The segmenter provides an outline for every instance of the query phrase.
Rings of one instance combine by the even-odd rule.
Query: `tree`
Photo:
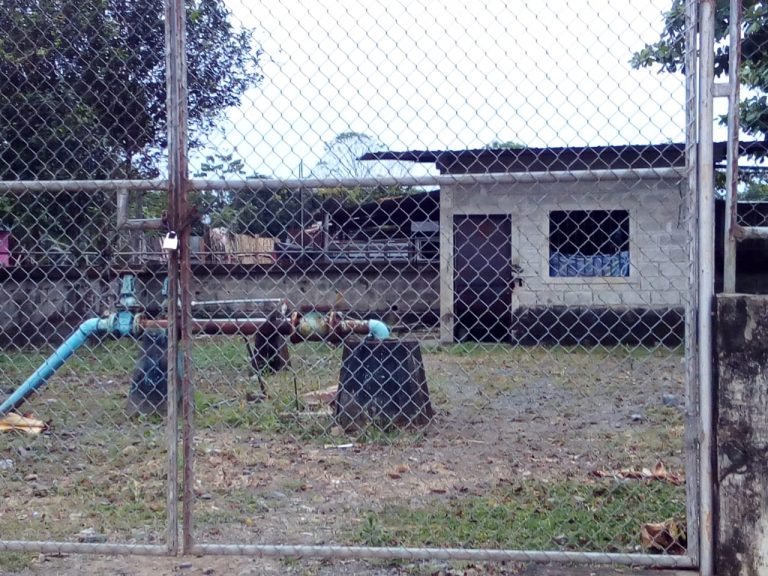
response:
[[[287,188],[276,190],[237,190],[210,192],[200,192],[193,195],[192,201],[200,214],[208,215],[212,227],[224,227],[236,234],[248,234],[278,238],[285,238],[287,231],[292,228],[300,228],[311,221],[312,213],[320,208],[319,200],[308,192]],[[244,161],[229,154],[217,152],[206,156],[195,177],[225,179],[232,176],[241,177],[245,174]],[[245,178],[252,180],[264,179],[269,177],[259,174],[254,174]]]
[[[164,16],[163,3],[153,0],[7,0],[0,4],[0,152],[0,179],[94,179],[151,177],[158,174],[159,153],[166,144]],[[187,52],[191,146],[217,122],[226,107],[237,105],[243,92],[261,80],[257,65],[261,54],[250,31],[233,28],[223,0],[187,0]],[[32,205],[39,214],[34,224],[51,236],[60,236],[71,242],[110,204],[98,196],[90,209],[82,208],[89,202],[82,193],[22,197],[3,218],[18,221],[28,216]]]
[[[747,171],[741,174],[741,188],[739,191],[739,200],[758,201],[764,201],[768,200],[768,182],[765,173],[761,171],[753,172]]]
[[[313,171],[313,175],[320,178],[368,178],[384,175],[379,162],[362,161],[358,158],[369,152],[383,151],[385,147],[381,141],[367,134],[353,131],[349,131],[340,134],[325,144],[325,149],[323,155]]]
[[[768,140],[768,101],[766,97],[768,90],[768,3],[763,0],[743,0],[744,12],[742,31],[742,54],[741,81],[747,95],[740,103],[741,130],[757,138]],[[635,68],[659,65],[661,71],[673,73],[684,71],[685,39],[685,0],[673,0],[671,8],[664,16],[664,27],[659,41],[647,45],[633,56],[631,62]],[[727,42],[729,19],[729,0],[715,0],[715,75],[719,77],[729,73],[729,47]]]
[[[325,151],[312,173],[314,177],[323,178],[354,179],[385,177],[403,177],[408,172],[400,161],[373,160],[359,160],[363,155],[373,152],[383,151],[387,148],[381,141],[374,137],[364,133],[349,131],[340,134],[325,144]],[[380,186],[368,187],[356,186],[352,188],[326,188],[319,191],[319,195],[332,203],[350,207],[376,198],[404,193],[406,191],[400,186]]]
[[[288,188],[282,188],[275,191],[267,190],[253,191],[238,191],[234,196],[231,207],[235,215],[235,219],[231,227],[234,232],[285,239],[289,230],[297,230],[309,224],[312,219],[312,214],[320,208],[320,203],[317,197],[306,191],[302,191]]]
[[[493,149],[524,149],[526,146],[515,141],[511,140],[507,141],[503,141],[495,139],[488,144],[483,148],[490,150]]]
[[[6,0],[0,8],[0,26],[5,31],[0,41],[0,139],[3,145],[0,161],[0,179],[137,177],[155,174],[155,156],[166,143],[164,16],[163,3],[155,0]],[[189,98],[189,122],[193,132],[192,145],[196,143],[195,135],[212,127],[226,108],[238,104],[243,91],[261,81],[257,63],[261,53],[255,46],[250,31],[233,29],[223,0],[187,0],[187,51]]]

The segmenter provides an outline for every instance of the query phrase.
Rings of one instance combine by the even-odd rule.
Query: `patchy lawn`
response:
[[[601,551],[641,551],[640,524],[685,518],[685,487],[660,480],[627,478],[618,473],[621,469],[643,470],[662,460],[670,472],[682,476],[683,437],[684,359],[680,350],[630,348],[532,348],[471,344],[444,347],[425,339],[422,349],[435,420],[419,431],[383,431],[371,428],[351,437],[337,427],[329,407],[304,395],[337,385],[342,350],[312,342],[291,347],[291,370],[265,378],[269,398],[258,402],[259,382],[251,374],[241,338],[204,336],[193,341],[193,379],[195,386],[195,530],[200,543],[289,543],[499,547]],[[91,529],[111,542],[162,543],[165,535],[165,425],[161,417],[126,418],[124,408],[138,346],[130,341],[108,341],[81,351],[22,409],[51,424],[51,431],[36,437],[5,433],[0,437],[2,538],[77,541],[82,530]],[[43,352],[0,353],[0,388],[7,391],[25,379],[46,356]],[[16,569],[35,556],[0,554],[0,570]]]

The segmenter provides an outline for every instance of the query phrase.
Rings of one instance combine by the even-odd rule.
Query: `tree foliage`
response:
[[[163,1],[145,0],[6,0],[0,3],[0,141],[0,180],[19,180],[140,178],[157,176],[160,151],[166,144],[165,34]],[[239,104],[242,92],[261,81],[258,65],[260,54],[250,31],[234,28],[223,0],[187,0],[187,52],[191,145],[216,122],[227,107]],[[75,242],[72,232],[93,224],[111,203],[101,196],[91,201],[83,193],[71,194],[24,196],[1,216],[17,229],[37,226],[48,235]],[[35,222],[27,222],[32,204],[38,208]]]
[[[768,2],[761,0],[743,0],[744,12],[742,31],[742,54],[741,81],[746,90],[746,97],[740,102],[740,116],[742,130],[756,138],[768,140],[768,101],[766,97],[768,90]],[[633,56],[631,62],[634,67],[659,66],[661,71],[674,73],[684,71],[685,46],[685,0],[673,0],[671,8],[664,16],[664,28],[658,41],[647,45]],[[719,77],[729,73],[729,47],[727,42],[729,23],[729,0],[715,0],[715,75]]]
[[[483,147],[486,149],[491,150],[495,149],[499,150],[516,149],[524,149],[526,146],[518,142],[513,140],[504,141],[497,139],[495,139]]]
[[[369,178],[383,175],[381,166],[378,162],[366,161],[361,161],[360,157],[367,153],[386,150],[384,144],[376,138],[364,133],[349,131],[338,135],[324,145],[324,153],[313,171],[313,175],[320,178]]]
[[[6,0],[0,7],[0,87],[0,179],[109,178],[147,176],[154,166],[153,157],[166,143],[164,4],[153,0]],[[187,49],[189,97],[189,121],[194,135],[211,127],[225,108],[238,104],[243,91],[261,80],[257,67],[260,54],[249,32],[232,27],[223,0],[187,0]]]
[[[311,222],[313,215],[320,207],[320,200],[308,190],[282,188],[276,191],[270,190],[235,190],[197,193],[192,199],[199,212],[208,216],[211,227],[223,227],[236,234],[249,234],[284,239],[289,229],[299,229]],[[232,177],[241,178],[246,174],[244,161],[231,154],[217,152],[206,156],[200,170],[194,177],[225,179]],[[245,179],[256,180],[266,178],[263,174],[252,174]]]
[[[234,190],[218,192],[204,192],[194,198],[199,212],[209,216],[211,226],[224,227],[233,233],[266,236],[285,240],[290,234],[308,226],[320,217],[320,211],[332,212],[342,208],[351,209],[366,201],[403,192],[403,188],[376,186],[370,187],[356,186],[351,188],[335,187],[311,189],[282,188],[278,190]],[[360,157],[367,153],[384,150],[384,144],[375,137],[363,133],[348,131],[338,135],[324,145],[324,153],[312,172],[312,176],[318,178],[358,179],[392,175],[401,175],[405,172],[399,163],[372,161],[361,161]],[[224,179],[229,177],[242,178],[245,174],[243,161],[230,154],[214,152],[206,156],[196,177]],[[245,178],[252,179],[267,178],[261,175],[255,174]]]
[[[388,160],[359,160],[367,153],[384,151],[387,147],[377,138],[361,132],[348,131],[339,134],[324,145],[324,153],[312,173],[317,178],[355,179],[385,177],[404,177],[408,172],[401,162]],[[402,186],[358,186],[350,188],[324,188],[317,192],[326,210],[332,211],[342,206],[352,209],[356,205],[382,197],[402,194],[406,192]]]

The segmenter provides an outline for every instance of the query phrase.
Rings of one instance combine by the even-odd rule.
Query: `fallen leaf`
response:
[[[650,552],[678,555],[686,554],[687,545],[687,537],[685,525],[675,519],[669,519],[662,523],[649,523],[641,525],[641,544],[643,549]]]
[[[597,470],[592,472],[592,475],[601,478],[639,479],[655,480],[667,482],[674,485],[680,485],[684,483],[684,478],[679,474],[672,473],[667,471],[663,462],[658,462],[652,470],[645,468],[641,470],[624,469],[617,471],[609,471]]]
[[[0,417],[0,431],[22,431],[28,434],[36,435],[50,428],[45,422],[34,418],[27,414],[21,415],[14,413],[10,413]]]

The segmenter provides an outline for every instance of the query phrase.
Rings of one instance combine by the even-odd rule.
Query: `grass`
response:
[[[635,551],[640,545],[640,524],[685,517],[685,494],[676,487],[660,482],[643,482],[635,481],[583,483],[572,482],[546,483],[532,481],[498,488],[489,496],[469,496],[441,502],[420,508],[399,505],[386,507],[384,512],[367,514],[351,537],[354,542],[368,546],[451,547],[493,548],[544,550],[597,550],[606,552]]]
[[[20,552],[2,552],[0,555],[0,573],[6,572],[11,573],[20,572],[30,566],[34,561],[38,555],[34,553]]]
[[[71,357],[60,371],[61,374],[87,375],[91,377],[112,376],[123,373],[129,373],[133,368],[138,349],[136,342],[130,339],[118,340],[105,339],[99,343],[90,343],[83,346]],[[45,350],[0,350],[0,383],[17,385],[20,378],[24,379],[48,357],[54,351],[53,347]]]
[[[443,389],[446,380],[470,379],[488,395],[497,395],[544,377],[564,387],[600,386],[605,388],[621,386],[630,375],[636,361],[651,358],[667,358],[681,354],[681,349],[630,347],[626,346],[585,348],[581,347],[512,347],[502,344],[465,343],[448,346],[425,342],[422,347],[427,366],[430,390],[437,401],[448,400]],[[265,418],[264,409],[250,415],[244,410],[248,398],[258,395],[259,387],[250,367],[242,339],[230,337],[207,337],[192,340],[192,376],[197,392],[195,398],[202,427],[262,425],[279,430],[278,423]],[[341,348],[318,343],[305,343],[291,346],[292,368],[267,379],[271,405],[277,413],[303,410],[301,399],[297,403],[296,394],[323,389],[336,383],[341,363]],[[105,340],[99,345],[87,346],[78,351],[49,383],[50,388],[63,380],[87,387],[95,381],[116,380],[123,382],[130,377],[138,352],[138,345],[130,340]],[[0,352],[0,389],[13,389],[46,359],[50,352],[26,351]],[[477,369],[489,365],[494,368],[478,380],[472,376]],[[112,406],[112,417],[117,417],[122,410],[122,398]],[[595,379],[594,366],[596,362],[604,362],[605,368]],[[82,394],[76,401],[87,401]],[[54,397],[60,397],[61,392],[55,390]],[[444,370],[446,366],[452,368],[448,374]]]
[[[107,534],[110,542],[163,540],[165,525],[165,469],[167,457],[164,420],[161,416],[127,419],[124,405],[139,347],[132,340],[104,340],[101,344],[83,347],[23,407],[53,426],[50,433],[36,437],[0,434],[0,459],[13,459],[15,468],[0,474],[0,514],[3,518],[2,539],[75,541],[84,527]],[[192,340],[192,379],[195,389],[196,465],[204,490],[216,499],[211,503],[198,502],[196,523],[202,527],[242,522],[250,509],[263,507],[261,490],[278,490],[297,497],[320,497],[297,473],[294,447],[335,459],[327,474],[355,474],[359,465],[365,478],[385,452],[402,452],[425,444],[423,435],[409,431],[383,431],[371,426],[353,438],[339,433],[333,417],[302,395],[337,385],[343,349],[313,342],[290,346],[291,369],[266,378],[268,399],[258,402],[259,382],[253,377],[242,338],[204,337]],[[612,483],[584,481],[529,482],[499,486],[478,494],[463,493],[454,498],[435,496],[428,507],[395,506],[364,516],[348,541],[373,545],[464,546],[590,550],[625,550],[638,544],[639,523],[684,516],[684,490],[659,483]],[[549,386],[596,395],[637,385],[636,379],[661,377],[679,362],[680,350],[621,347],[586,350],[580,347],[526,348],[494,344],[437,345],[424,342],[422,349],[432,402],[443,417],[455,419],[463,406],[477,404],[477,418],[482,418],[493,397],[514,396],[544,382]],[[645,410],[648,426],[611,431],[602,444],[614,453],[646,452],[663,456],[681,445],[682,418],[679,409],[656,405]],[[0,351],[0,389],[12,389],[29,376],[51,352],[47,351]],[[261,471],[274,469],[273,486],[249,486],[241,471],[246,467]],[[0,553],[0,572],[21,570],[35,555]],[[324,453],[325,445],[357,443],[356,452]],[[215,485],[216,473],[225,471],[234,485]],[[269,501],[269,514],[283,514],[272,510],[287,504]],[[438,432],[437,442],[450,443],[449,435]],[[461,419],[453,433],[461,434]],[[382,470],[381,483],[390,481]]]
[[[0,457],[13,462],[13,468],[4,472],[0,478],[2,539],[76,541],[80,531],[89,528],[108,536],[110,542],[136,541],[149,543],[163,538],[165,522],[165,475],[166,457],[165,426],[160,418],[130,421],[122,414],[127,389],[125,376],[118,382],[115,375],[100,368],[79,374],[72,372],[78,367],[76,363],[52,379],[48,387],[28,400],[24,407],[53,426],[51,432],[36,436],[5,433],[0,436]],[[37,555],[11,555],[1,554],[0,572],[20,570]],[[134,354],[117,347],[115,361],[128,361]],[[99,359],[106,351],[98,350],[93,352]]]
[[[597,345],[588,347],[581,345],[563,346],[559,345],[547,346],[512,346],[501,343],[488,343],[468,342],[448,345],[431,342],[422,344],[423,352],[429,354],[446,354],[450,356],[471,356],[483,358],[491,356],[502,356],[516,360],[526,357],[552,357],[559,358],[571,356],[587,355],[592,358],[600,359],[611,358],[629,358],[642,359],[650,357],[666,357],[672,355],[683,357],[684,353],[684,346],[669,347],[661,345],[651,346],[618,344],[613,346]]]

